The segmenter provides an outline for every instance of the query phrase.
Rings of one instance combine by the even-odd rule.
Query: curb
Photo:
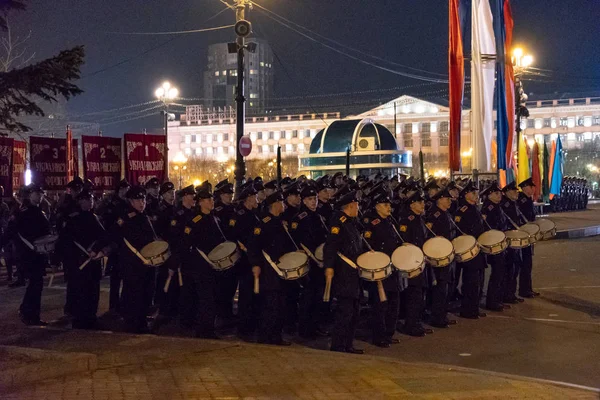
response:
[[[11,358],[16,360],[14,367],[3,368],[0,372],[0,388],[10,388],[43,380],[84,372],[94,372],[97,368],[97,359],[96,355],[87,353],[71,353],[51,351],[39,349],[0,345],[1,365],[2,361],[7,363]]]
[[[591,226],[582,228],[578,228],[567,230],[558,231],[554,239],[573,239],[589,237],[600,235],[600,225]]]

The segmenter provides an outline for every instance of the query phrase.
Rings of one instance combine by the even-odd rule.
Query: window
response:
[[[421,143],[422,147],[431,147],[431,138],[430,133],[422,133],[421,136]]]
[[[306,138],[310,137],[310,129],[307,129],[305,132],[304,138],[305,136]]]
[[[550,128],[551,126],[551,118],[544,118],[543,121],[543,127],[546,128]]]
[[[447,130],[446,132],[441,132],[439,133],[440,143],[439,141],[440,146],[448,146],[449,144],[449,138]]]
[[[250,98],[254,99],[259,97],[258,96],[258,95],[254,93],[251,93],[250,96]]]
[[[527,122],[527,128],[532,129],[536,128],[535,127],[535,120],[533,119],[528,119]]]
[[[431,124],[429,122],[425,122],[421,124],[421,132],[424,133],[430,133],[431,131]]]
[[[254,69],[250,69],[250,75],[255,75],[259,72],[258,71]]]
[[[258,140],[262,140],[263,138],[263,134],[262,132],[258,132]]]
[[[209,141],[209,137],[212,137],[209,135],[204,135],[202,138],[202,142],[204,143],[208,143]]]
[[[413,133],[413,127],[412,123],[405,123],[403,126],[402,133],[411,134]]]
[[[292,145],[290,144],[286,144],[285,147],[285,151],[288,152],[292,152]]]
[[[298,132],[297,130],[293,130],[292,133],[292,138],[297,138],[298,136]]]
[[[229,75],[232,76],[236,77],[237,75],[237,70],[233,69],[229,70]]]
[[[579,117],[577,120],[577,126],[584,126],[584,119],[583,117]]]
[[[280,138],[285,140],[287,136],[286,135],[286,131],[281,131],[280,134]]]
[[[191,143],[191,135],[185,135],[185,143],[187,144]]]
[[[262,67],[266,66],[265,65],[265,64],[262,60],[260,63],[261,68]]]
[[[270,153],[275,153],[276,149],[275,145],[270,145],[269,148]]]
[[[191,153],[191,149],[189,148],[185,148],[184,152],[186,155],[190,155]]]
[[[274,133],[275,132],[271,131],[269,133],[269,139],[274,139]]]
[[[218,76],[216,77],[220,76],[220,71],[215,71],[215,76]]]
[[[229,133],[225,133],[224,135],[223,133],[223,140],[225,141],[229,141]]]
[[[449,122],[447,121],[443,121],[439,123],[439,131],[440,133],[449,132]]]
[[[564,117],[562,118],[560,118],[560,122],[559,122],[561,127],[567,127],[568,125],[568,118]]]
[[[196,148],[195,150],[195,154],[197,155],[201,155],[202,153],[202,149],[200,148]]]
[[[263,153],[263,147],[261,146],[257,146],[258,148],[258,153]]]
[[[293,146],[292,144],[292,151],[293,153],[297,153],[298,149],[298,147],[295,143]]]
[[[213,134],[212,136],[212,140],[213,142],[217,142],[218,141],[218,137],[217,134]]]
[[[600,125],[600,116],[593,116],[593,125]]]
[[[210,147],[206,148],[207,155],[208,154],[210,155],[213,154],[213,148],[211,147]]]
[[[227,71],[225,70],[223,70],[222,73],[223,76],[226,76]]]
[[[403,141],[405,149],[406,148],[412,148],[413,146],[413,142],[412,133],[406,133],[405,132]],[[411,126],[411,130],[412,128],[412,124],[410,124]]]

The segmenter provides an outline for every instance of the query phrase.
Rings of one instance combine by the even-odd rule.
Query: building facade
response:
[[[203,109],[207,111],[235,108],[235,103],[237,79],[237,53],[229,54],[227,43],[209,45],[208,52],[207,66],[204,75],[204,95],[206,99]],[[248,115],[266,113],[269,109],[269,101],[274,95],[274,85],[273,53],[268,43],[264,39],[252,38],[248,41],[256,44],[256,51],[245,53],[245,90],[247,111]]]

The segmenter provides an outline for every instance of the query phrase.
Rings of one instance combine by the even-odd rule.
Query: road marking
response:
[[[571,272],[575,272],[578,270],[574,269],[570,269]]]
[[[471,353],[459,353],[459,356],[463,357],[467,357],[471,356]]]
[[[557,314],[549,314],[549,317],[556,317],[559,315]]]
[[[585,289],[600,288],[600,286],[563,286],[561,287],[553,287],[535,288],[538,290],[547,290],[566,289]]]
[[[537,322],[556,322],[570,324],[580,324],[589,325],[600,326],[600,322],[577,321],[567,320],[562,320],[543,318],[529,318],[527,317],[519,318],[508,316],[487,315],[492,318],[514,319],[518,319]]]

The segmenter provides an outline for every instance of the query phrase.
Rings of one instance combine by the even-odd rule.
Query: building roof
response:
[[[365,118],[366,119],[339,120],[332,123],[326,128],[318,132],[311,143],[309,154],[334,153],[345,152],[349,147],[352,151],[359,150],[360,139],[374,138],[375,150],[399,150],[393,134],[386,128],[382,125],[374,123],[371,119]]]

